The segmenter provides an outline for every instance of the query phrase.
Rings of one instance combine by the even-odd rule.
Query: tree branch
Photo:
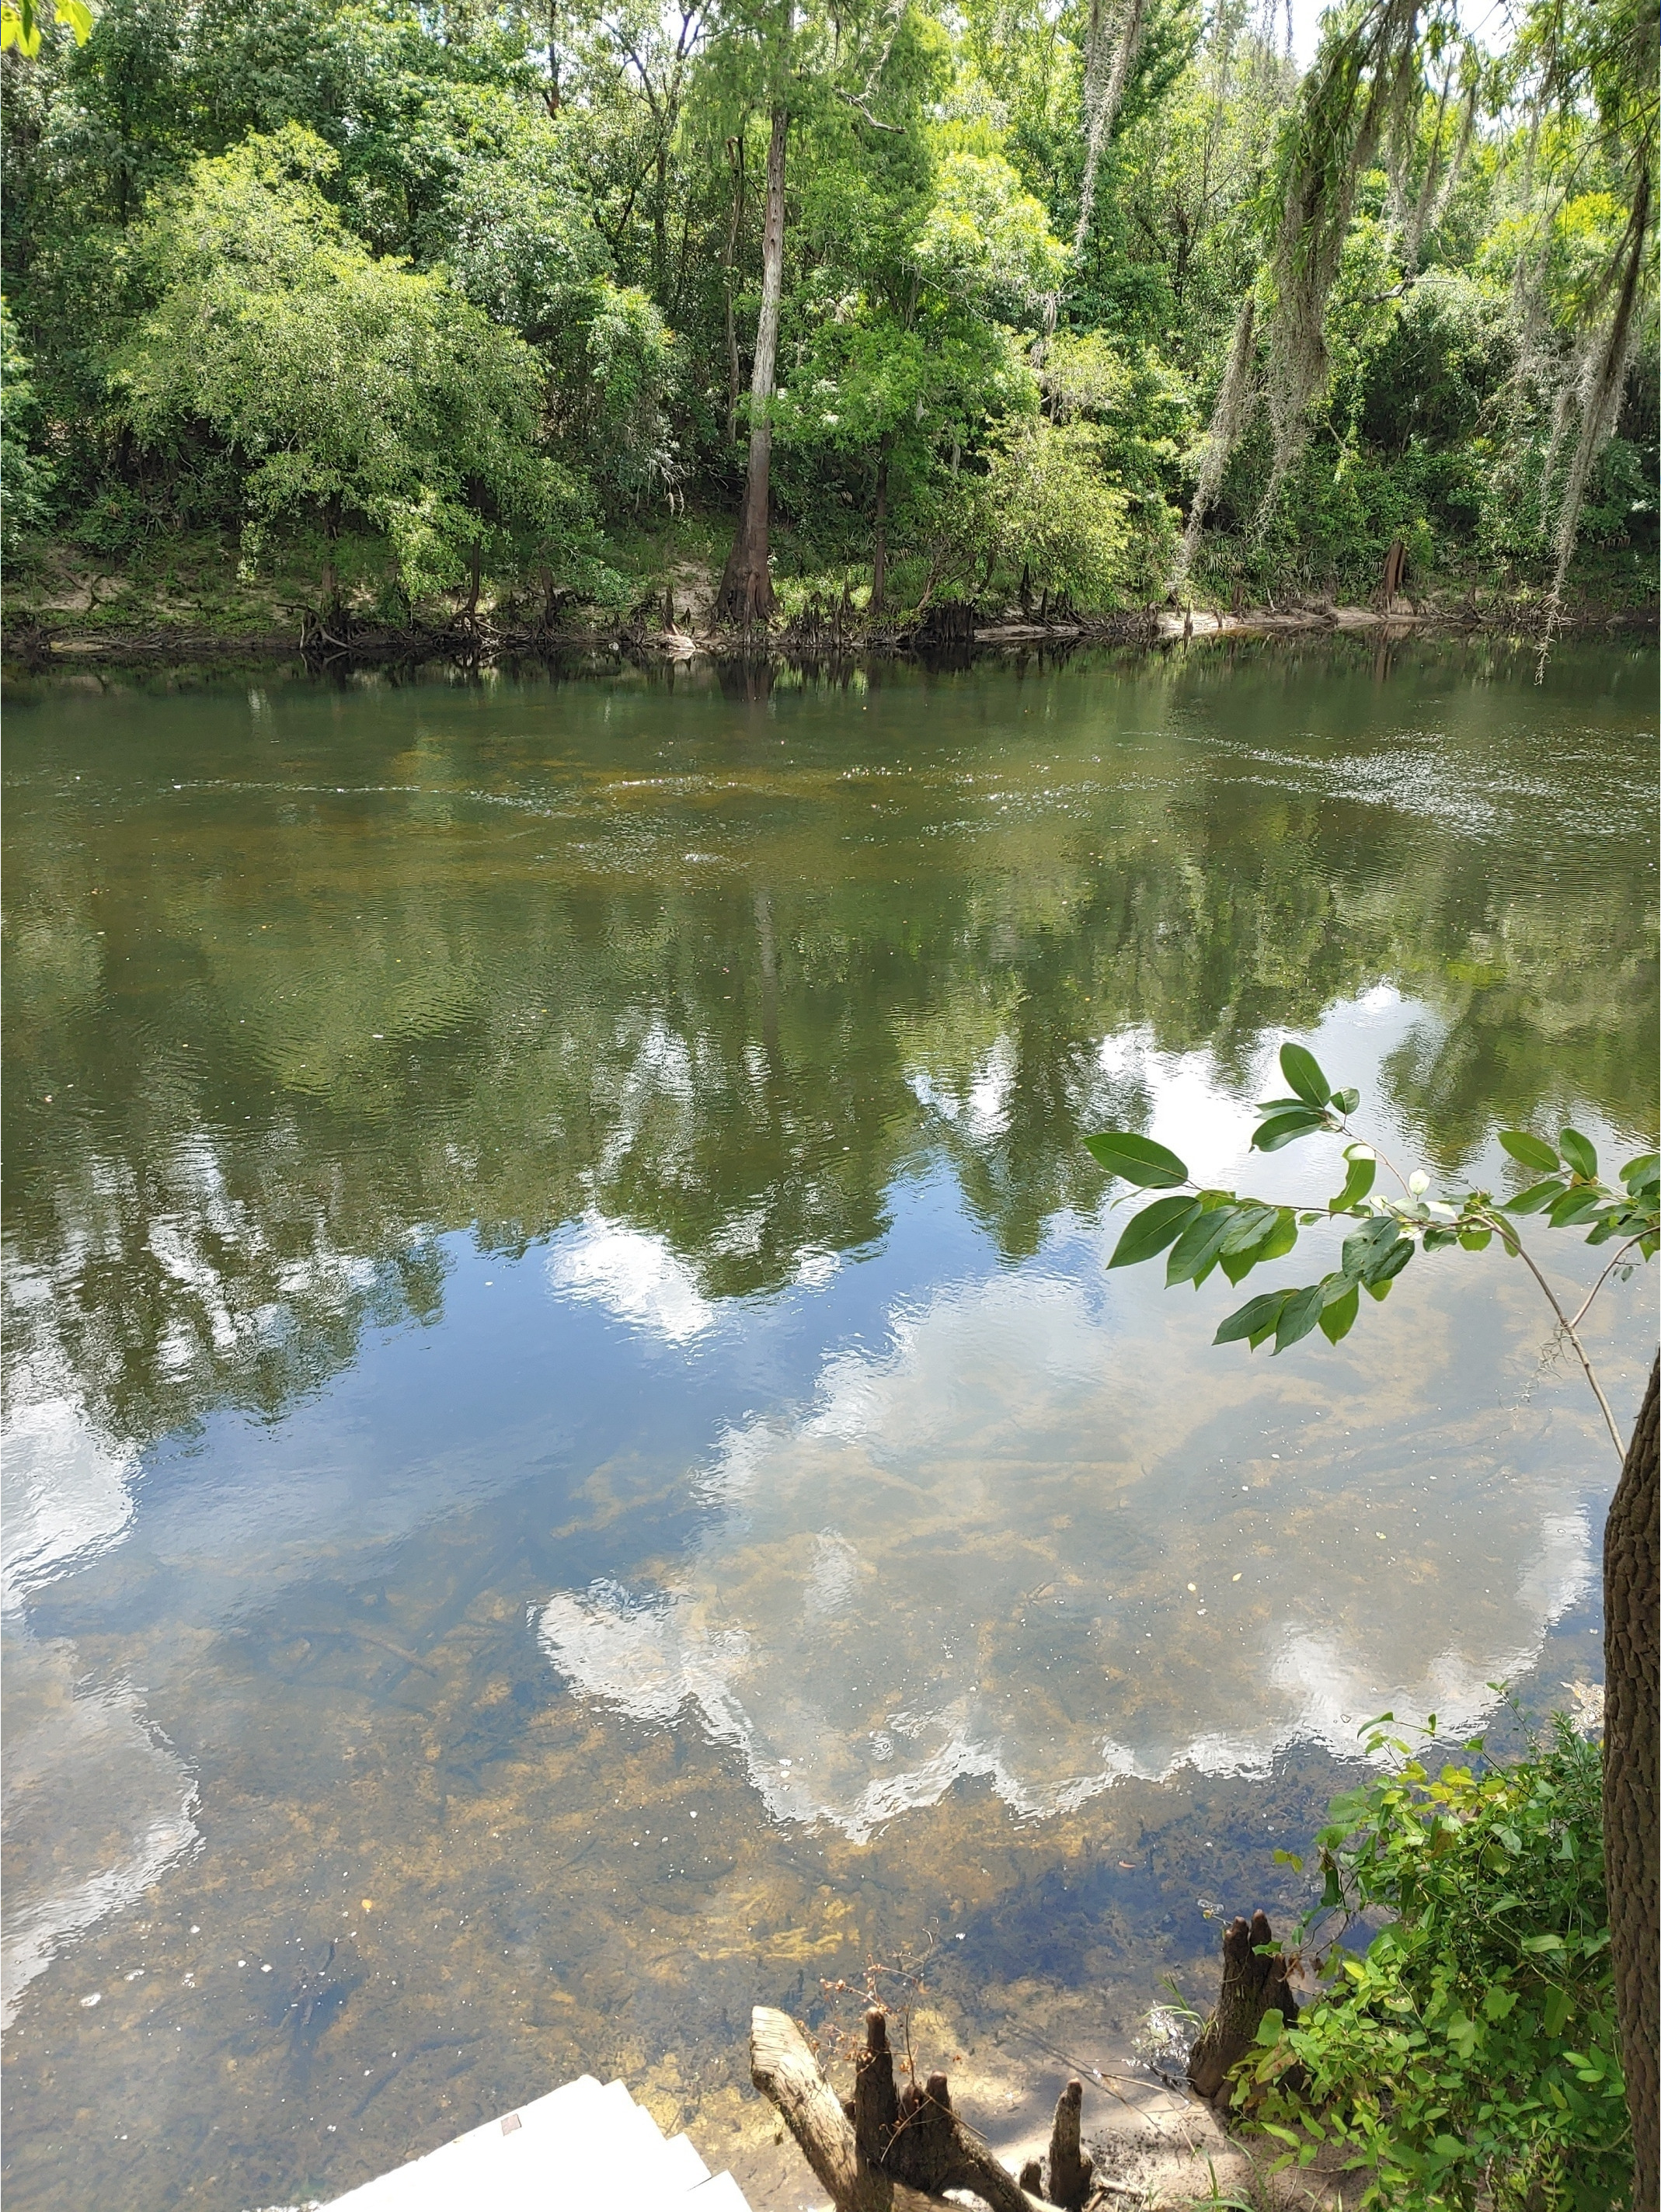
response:
[[[837,96],[856,112],[868,125],[876,130],[894,135],[904,135],[903,126],[885,122],[873,115],[862,99],[842,88],[837,88]]]

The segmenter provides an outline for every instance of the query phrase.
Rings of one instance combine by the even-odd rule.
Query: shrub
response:
[[[1362,2204],[1404,2212],[1464,2212],[1480,2203],[1541,2212],[1608,2212],[1631,2203],[1632,2163],[1614,2000],[1601,1835],[1599,1750],[1558,1716],[1547,1739],[1511,1765],[1446,1765],[1434,1779],[1402,1740],[1373,1732],[1367,1749],[1391,1755],[1386,1772],[1335,1802],[1318,1843],[1326,1886],[1320,1909],[1386,1918],[1362,1956],[1335,1946],[1327,1958],[1325,1995],[1289,2029],[1271,2012],[1243,2069],[1252,2084],[1252,2124],[1287,2147],[1281,2164],[1311,2163],[1322,2143],[1341,2142],[1372,2175]]]

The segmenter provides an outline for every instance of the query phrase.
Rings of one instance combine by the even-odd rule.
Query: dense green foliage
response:
[[[406,0],[106,0],[88,37],[30,10],[3,60],[8,374],[33,394],[7,417],[12,558],[52,534],[107,566],[185,532],[216,534],[248,573],[283,556],[347,597],[392,605],[484,587],[619,597],[606,549],[684,506],[730,516],[743,471],[771,108],[789,116],[772,477],[778,580],[867,580],[880,515],[894,601],[1047,588],[1102,607],[1165,596],[1372,592],[1396,538],[1416,580],[1542,586],[1570,552],[1603,592],[1645,591],[1656,544],[1653,14],[1636,0],[1534,0],[1490,52],[1435,2],[1347,0],[1303,76],[1237,0],[1155,0],[1123,11],[1020,0],[882,0],[850,12],[689,0],[678,10],[407,6]]]
[[[1632,2161],[1614,1999],[1600,1818],[1601,1756],[1560,1717],[1548,1738],[1512,1765],[1445,1766],[1433,1777],[1402,1740],[1375,1724],[1367,1748],[1388,1757],[1388,1771],[1335,1802],[1317,1843],[1326,1885],[1317,1921],[1339,1909],[1351,1924],[1384,1919],[1362,1955],[1329,1937],[1321,1999],[1288,2028],[1277,2011],[1266,2015],[1256,2052],[1244,2062],[1253,2124],[1287,2148],[1281,2164],[1310,2163],[1321,2146],[1342,2142],[1370,2179],[1361,2203],[1409,2212],[1461,2212],[1479,2203],[1560,2212],[1608,2212],[1631,2201]]]

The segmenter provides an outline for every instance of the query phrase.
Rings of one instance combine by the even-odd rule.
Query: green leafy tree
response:
[[[245,538],[255,549],[271,531],[307,522],[334,541],[350,518],[383,535],[403,588],[410,600],[459,584],[476,546],[506,555],[517,535],[536,539],[570,529],[580,511],[569,484],[538,443],[545,374],[535,353],[463,300],[443,278],[374,258],[347,233],[320,188],[337,159],[313,135],[292,125],[197,166],[187,184],[163,195],[138,244],[157,301],[112,366],[120,416],[143,446],[160,450],[211,438],[234,457],[243,471]]]
[[[34,416],[33,392],[28,373],[29,364],[18,343],[15,326],[3,299],[0,297],[0,556],[9,563],[15,558],[25,537],[46,522],[52,480],[52,466],[28,444]]]

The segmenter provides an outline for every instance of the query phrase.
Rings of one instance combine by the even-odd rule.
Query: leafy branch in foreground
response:
[[[1596,1148],[1579,1131],[1563,1129],[1555,1146],[1527,1132],[1501,1132],[1503,1149],[1538,1178],[1508,1200],[1480,1189],[1435,1196],[1422,1170],[1405,1176],[1350,1125],[1360,1097],[1355,1090],[1334,1091],[1309,1049],[1288,1042],[1279,1057],[1290,1095],[1262,1102],[1251,1146],[1264,1154],[1323,1133],[1343,1138],[1344,1181],[1330,1199],[1286,1204],[1195,1184],[1185,1163],[1165,1147],[1131,1131],[1109,1130],[1085,1139],[1098,1163],[1127,1183],[1164,1193],[1130,1219],[1111,1255],[1110,1267],[1136,1264],[1165,1253],[1167,1285],[1202,1282],[1217,1267],[1237,1285],[1256,1267],[1291,1253],[1303,1229],[1338,1219],[1353,1222],[1337,1266],[1311,1284],[1279,1287],[1254,1297],[1225,1318],[1213,1340],[1220,1345],[1244,1340],[1252,1350],[1272,1339],[1277,1354],[1318,1328],[1335,1345],[1356,1321],[1362,1291],[1380,1302],[1419,1249],[1482,1251],[1495,1239],[1527,1267],[1554,1311],[1558,1332],[1573,1346],[1600,1406],[1618,1454],[1625,1446],[1578,1332],[1594,1299],[1612,1274],[1625,1278],[1661,1243],[1661,1153],[1646,1152],[1625,1164],[1615,1185],[1602,1180]],[[1617,1248],[1579,1309],[1571,1315],[1523,1242],[1518,1224],[1537,1214],[1553,1227],[1585,1229],[1587,1243]],[[1381,1165],[1398,1185],[1399,1198],[1374,1190]]]

